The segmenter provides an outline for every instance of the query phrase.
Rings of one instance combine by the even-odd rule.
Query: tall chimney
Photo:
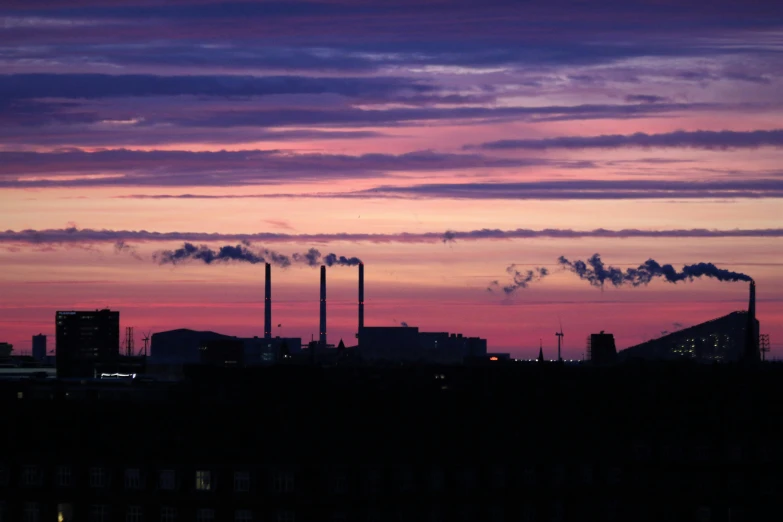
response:
[[[746,328],[746,338],[744,354],[744,358],[750,362],[755,362],[760,360],[759,343],[759,334],[756,323],[756,292],[755,281],[750,281],[748,316]]]
[[[320,317],[319,340],[319,344],[321,347],[325,347],[327,342],[326,317],[326,266],[322,264],[320,275]]]
[[[269,340],[272,337],[271,302],[271,263],[265,263],[265,293],[264,326],[264,337]]]
[[[358,292],[358,327],[357,338],[360,338],[364,325],[364,267],[363,263],[360,263],[358,269],[359,269]]]

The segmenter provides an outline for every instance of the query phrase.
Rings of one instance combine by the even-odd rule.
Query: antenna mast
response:
[[[560,331],[556,333],[556,335],[558,339],[558,347],[557,360],[558,362],[562,362],[561,353],[561,341],[564,336],[564,334],[562,330],[562,321],[560,321]]]
[[[126,327],[126,336],[125,340],[126,356],[133,356],[134,352],[134,342],[133,327]]]
[[[766,356],[765,354],[770,352],[770,339],[769,334],[761,334],[759,340],[761,356],[762,361],[766,361]]]

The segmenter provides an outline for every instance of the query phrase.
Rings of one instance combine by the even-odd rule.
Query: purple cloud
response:
[[[284,242],[313,243],[349,242],[394,243],[440,243],[447,237],[452,241],[503,240],[537,238],[577,239],[588,238],[722,238],[755,237],[778,238],[783,237],[783,228],[769,229],[737,229],[731,230],[685,229],[659,230],[617,229],[574,230],[570,229],[516,229],[512,230],[482,229],[467,231],[376,233],[335,233],[291,234],[264,232],[250,233],[160,232],[137,230],[80,229],[75,226],[61,229],[24,230],[0,232],[0,244],[55,245],[107,243],[113,245],[119,242],[196,242],[200,243],[234,241],[241,242]],[[292,255],[295,262],[317,263],[321,253],[314,248],[305,253]]]
[[[783,129],[774,130],[738,131],[725,130],[721,131],[679,131],[657,134],[636,133],[631,135],[607,135],[580,137],[558,137],[542,139],[504,140],[488,142],[477,145],[469,145],[462,148],[466,150],[474,149],[497,150],[523,149],[528,150],[610,148],[642,147],[647,148],[696,148],[712,150],[726,150],[740,148],[756,148],[764,146],[777,147],[783,146]]]

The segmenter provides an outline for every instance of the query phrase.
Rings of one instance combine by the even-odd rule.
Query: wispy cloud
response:
[[[466,145],[464,149],[504,150],[517,149],[535,150],[556,149],[626,148],[634,147],[649,148],[694,148],[714,150],[725,150],[741,148],[776,147],[783,147],[783,129],[774,130],[738,131],[705,131],[680,131],[657,134],[636,133],[629,135],[569,136],[540,139],[514,139],[486,142],[479,145]]]
[[[783,228],[718,230],[700,229],[645,230],[637,229],[604,229],[584,230],[562,229],[481,229],[466,231],[375,233],[327,233],[293,234],[267,232],[251,233],[162,232],[138,230],[81,229],[73,227],[60,229],[25,230],[0,232],[0,243],[7,244],[48,245],[93,244],[105,243],[110,244],[133,242],[178,242],[182,241],[206,243],[224,241],[310,243],[353,242],[386,243],[439,243],[445,240],[452,241],[503,240],[541,238],[576,239],[591,238],[715,238],[760,237],[776,238],[783,237]]]

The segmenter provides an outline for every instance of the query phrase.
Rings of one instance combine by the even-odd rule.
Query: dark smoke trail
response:
[[[330,267],[335,265],[346,266],[356,266],[362,263],[358,257],[352,257],[348,258],[344,256],[338,256],[332,252],[322,257],[320,251],[314,248],[310,248],[306,253],[295,253],[293,256],[294,261],[306,264],[307,266],[314,267],[318,266],[321,262]]]
[[[314,267],[318,266],[321,256],[321,252],[314,248],[310,248],[306,253],[294,253],[292,257],[293,257],[294,261],[303,263],[309,266]]]
[[[128,244],[123,240],[117,240],[114,245],[115,253],[119,254],[123,253],[128,254],[134,258],[138,260],[143,260],[136,250],[136,248]]]
[[[520,288],[527,288],[531,282],[538,281],[549,275],[549,270],[544,267],[538,267],[532,270],[522,271],[518,270],[517,265],[513,264],[506,268],[506,272],[513,276],[512,283],[502,286],[502,290],[506,295],[510,295]],[[498,281],[493,281],[486,290],[493,292],[495,288],[501,287]]]
[[[268,262],[285,268],[291,264],[290,259],[285,255],[267,250],[259,253],[250,250],[247,246],[239,245],[233,246],[229,245],[221,247],[216,251],[205,245],[198,246],[185,242],[182,247],[175,250],[162,250],[153,254],[153,260],[161,264],[175,264],[190,260],[197,260],[209,264],[221,262],[236,261],[254,264]]]
[[[682,271],[677,271],[671,264],[661,265],[653,259],[649,259],[637,268],[630,268],[624,271],[618,268],[605,265],[597,252],[586,261],[577,260],[572,262],[562,256],[558,259],[559,264],[578,275],[582,279],[587,280],[591,285],[602,288],[607,281],[617,287],[625,285],[635,286],[646,285],[655,278],[662,278],[669,283],[677,283],[681,281],[692,281],[696,278],[705,277],[715,278],[720,281],[752,281],[751,277],[745,274],[719,268],[711,263],[700,263],[683,266]]]
[[[333,253],[331,253],[324,257],[324,263],[330,267],[334,265],[347,266],[358,266],[361,262],[360,258],[354,257],[347,258],[344,256],[338,256]]]

